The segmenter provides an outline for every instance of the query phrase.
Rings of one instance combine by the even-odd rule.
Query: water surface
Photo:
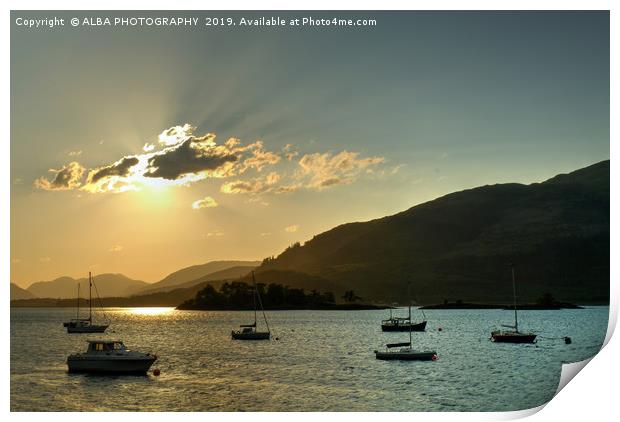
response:
[[[75,316],[72,309],[11,308],[11,411],[386,411],[503,411],[530,408],[544,403],[553,397],[559,381],[561,363],[579,361],[594,355],[601,347],[607,328],[608,307],[590,307],[581,310],[525,311],[519,313],[522,328],[536,331],[541,338],[536,345],[495,344],[489,341],[490,331],[511,322],[512,312],[499,310],[429,310],[427,332],[412,334],[415,348],[437,350],[439,360],[432,362],[389,362],[376,360],[372,351],[389,342],[407,341],[408,333],[382,333],[379,320],[386,317],[387,311],[280,311],[268,313],[269,321],[279,341],[246,342],[230,340],[230,329],[253,320],[252,312],[220,312],[178,311],[167,308],[106,309],[105,313],[113,324],[105,335],[66,334],[61,322]],[[156,353],[160,357],[153,367],[161,370],[161,376],[94,376],[67,373],[66,358],[69,354],[85,350],[87,338],[121,338],[129,348]],[[570,346],[557,338],[564,336],[573,337]]]

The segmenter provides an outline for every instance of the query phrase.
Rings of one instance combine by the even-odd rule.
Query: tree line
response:
[[[254,286],[243,282],[236,281],[222,284],[219,290],[209,284],[197,293],[195,297],[182,303],[177,309],[202,309],[225,310],[247,310],[254,309],[254,304],[257,299],[255,295]],[[258,283],[257,288],[264,309],[280,309],[329,308],[335,306],[335,295],[331,292],[320,292],[314,289],[308,292],[300,288],[293,288],[280,284],[273,283],[269,284]]]

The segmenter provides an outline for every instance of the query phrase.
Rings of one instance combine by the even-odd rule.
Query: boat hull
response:
[[[530,333],[521,333],[499,332],[493,332],[491,335],[491,339],[493,342],[502,343],[525,344],[530,344],[535,343],[537,335]]]
[[[94,325],[82,326],[76,325],[78,326],[66,325],[67,333],[101,333],[105,332],[109,325]]]
[[[426,330],[427,321],[421,321],[423,322],[410,324],[411,323],[397,324],[381,324],[382,331],[387,332],[409,332],[407,331],[421,332]]]
[[[253,332],[247,333],[232,331],[231,333],[232,339],[239,340],[270,340],[270,332]]]
[[[145,375],[157,358],[153,355],[138,358],[108,359],[71,356],[67,359],[68,371],[72,373],[112,374],[122,374]]]
[[[383,352],[375,351],[376,359],[381,360],[412,360],[423,361],[436,360],[437,356],[436,352],[432,351],[412,352]]]

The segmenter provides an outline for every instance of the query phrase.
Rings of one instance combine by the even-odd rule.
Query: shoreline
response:
[[[421,306],[420,309],[427,310],[479,310],[490,309],[511,310],[515,309],[513,305],[499,304],[491,304],[469,303],[464,302],[462,303],[447,303]],[[517,310],[551,310],[574,309],[584,309],[584,306],[610,306],[608,305],[579,305],[571,303],[557,302],[558,303],[546,304],[522,304],[516,306]]]

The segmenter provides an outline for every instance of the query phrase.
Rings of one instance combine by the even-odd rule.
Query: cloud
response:
[[[259,204],[263,206],[269,206],[269,202],[263,200],[261,196],[250,196],[250,198],[245,202],[248,203],[255,203]]]
[[[175,126],[163,131],[158,137],[159,143],[168,146],[175,145],[180,143],[188,139],[192,135],[195,127],[187,123],[182,126]]]
[[[128,176],[130,171],[132,167],[138,164],[139,160],[137,157],[129,156],[131,157],[125,157],[111,165],[90,171],[87,179],[87,183],[96,183],[100,180],[107,177],[114,176],[118,176],[123,177]]]
[[[106,192],[110,191],[121,192],[127,190],[134,189],[133,185],[126,179],[131,173],[133,168],[138,165],[140,161],[138,157],[134,156],[128,156],[121,159],[111,165],[98,168],[89,171],[86,181],[81,189],[92,193],[97,192]]]
[[[266,237],[271,235],[273,233],[269,232],[264,232],[260,233],[261,238],[262,237]]]
[[[21,259],[19,258],[12,258],[11,261],[12,262],[10,263],[17,264],[21,263]]]
[[[207,196],[207,197],[198,200],[192,203],[192,208],[195,209],[208,208],[217,207],[219,204],[211,197]]]
[[[209,178],[229,177],[251,170],[261,171],[266,167],[277,163],[281,159],[278,155],[266,150],[262,142],[258,141],[247,145],[242,145],[238,139],[232,137],[222,144],[215,143],[215,134],[208,133],[202,136],[194,136],[192,125],[187,124],[166,129],[159,136],[159,144],[164,146],[156,152],[155,145],[147,142],[143,147],[144,153],[136,155],[126,156],[113,163],[93,168],[87,171],[87,178],[82,186],[81,179],[86,170],[75,161],[58,170],[51,170],[57,174],[52,180],[42,177],[35,181],[35,187],[48,190],[58,190],[81,189],[92,193],[113,192],[121,192],[140,189],[142,185],[184,185]]]
[[[275,153],[267,151],[264,148],[263,141],[258,141],[249,146],[252,150],[252,156],[244,160],[241,167],[239,172],[242,173],[249,169],[255,169],[260,172],[265,166],[277,164],[281,159],[279,155]]]
[[[293,145],[291,144],[286,144],[282,149],[283,152],[286,158],[290,161],[294,159],[295,157],[299,155],[299,151],[295,150]]]
[[[385,157],[368,157],[360,158],[358,152],[343,151],[337,154],[327,153],[316,153],[303,155],[297,163],[298,167],[291,177],[286,178],[278,172],[271,172],[267,176],[246,180],[237,180],[225,183],[221,187],[220,191],[229,194],[251,194],[255,195],[265,193],[284,194],[294,192],[302,188],[316,190],[321,190],[338,185],[354,183],[363,173],[375,174],[374,168],[385,162]],[[285,179],[287,184],[278,184]],[[386,172],[382,170],[381,174],[385,176]],[[290,150],[287,144],[284,149]],[[398,169],[392,173],[396,173]]]
[[[335,155],[328,153],[316,153],[303,155],[298,163],[300,167],[297,173],[297,178],[305,181],[304,185],[308,188],[320,190],[329,187],[341,184],[349,184],[354,182],[364,170],[374,167],[384,162],[386,158],[380,157],[374,157],[358,158],[359,153],[345,150]]]
[[[301,156],[292,144],[287,144],[278,152],[268,151],[261,139],[245,145],[237,138],[230,138],[222,143],[217,143],[215,134],[209,133],[199,136],[194,133],[196,128],[188,123],[163,130],[158,136],[156,142],[143,144],[143,153],[122,157],[113,163],[103,164],[87,170],[74,160],[59,170],[50,170],[56,174],[50,178],[40,177],[34,183],[37,188],[48,190],[62,190],[79,189],[90,193],[123,192],[150,186],[168,186],[187,185],[211,178],[232,178],[220,186],[220,191],[227,194],[247,194],[251,195],[292,193],[301,189],[321,190],[340,185],[352,183],[365,174],[377,177],[388,174],[388,170],[378,166],[386,160],[382,157],[361,157],[359,152],[343,151],[336,153],[312,153]],[[277,167],[284,156],[289,163]],[[238,178],[248,173],[247,178]],[[86,181],[81,180],[86,173]],[[274,168],[268,172],[265,168]]]
[[[41,263],[47,263],[51,262],[51,258],[47,256],[43,257],[40,257],[39,260]]]
[[[185,175],[193,174],[203,179],[207,177],[225,177],[233,172],[234,164],[239,158],[235,150],[231,149],[224,145],[215,144],[215,135],[209,134],[199,138],[191,137],[172,147],[167,148],[148,157],[148,165],[143,175],[147,177],[174,180],[178,179]]]
[[[237,194],[248,193],[253,194],[264,193],[271,190],[281,177],[277,172],[271,172],[265,176],[246,181],[240,180],[225,183],[221,186],[220,191],[229,194]]]
[[[225,234],[219,231],[214,231],[216,232],[209,232],[204,235],[204,237],[210,238],[217,237],[221,237]]]
[[[82,177],[86,169],[77,162],[72,162],[59,169],[61,170],[49,169],[50,172],[56,173],[52,181],[43,177],[36,179],[34,183],[35,187],[45,190],[70,190],[80,186]]]
[[[109,252],[115,253],[119,252],[123,250],[123,246],[119,245],[113,245],[109,250]]]
[[[81,150],[77,150],[75,151],[71,151],[67,154],[70,156],[75,157],[73,156],[78,156],[82,154],[82,151]]]
[[[286,226],[284,230],[289,233],[297,232],[299,230],[300,226],[295,224],[293,225]]]

